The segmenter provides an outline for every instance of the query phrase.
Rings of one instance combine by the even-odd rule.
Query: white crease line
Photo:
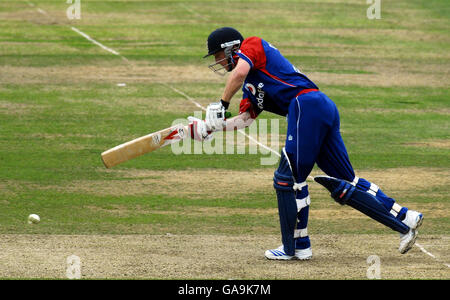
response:
[[[197,12],[189,7],[183,3],[181,3],[178,5],[182,7],[186,10],[192,14],[198,17],[199,18],[204,20],[209,21],[209,18]]]
[[[41,14],[48,16],[48,13],[44,10],[40,8],[36,8],[37,11]],[[29,1],[26,1],[27,4],[31,7],[35,8],[36,6],[35,4]]]
[[[438,261],[440,260],[434,255],[428,251],[420,244],[416,242],[415,244],[422,252],[431,257],[435,259],[436,261],[441,262],[441,263],[449,268],[450,268],[450,264],[446,263],[442,263],[442,261]]]
[[[161,83],[165,86],[186,98],[186,99],[190,101],[199,108],[203,110],[204,111],[206,111],[206,108],[189,96],[185,93],[167,84],[163,83]]]
[[[47,16],[48,15],[46,11],[40,8],[37,8],[37,11],[42,14]]]
[[[92,38],[88,35],[75,27],[72,26],[71,29],[85,38],[89,41],[107,51],[115,55],[120,57],[123,60],[128,63],[130,63],[128,59],[115,50],[104,45]]]
[[[92,38],[88,35],[75,27],[72,26],[71,29],[75,32],[82,36],[92,43],[113,54],[118,56],[122,58],[123,60],[128,62],[128,59],[123,56],[118,52],[104,45]],[[36,10],[40,13],[46,16],[49,16],[47,12],[46,11],[42,9],[37,7]],[[36,7],[34,3],[27,1],[27,4],[31,7]]]
[[[416,244],[415,245],[424,253],[435,259],[437,258],[431,253],[426,250],[423,246],[416,242]]]
[[[76,28],[72,26],[71,29],[85,38],[89,41],[107,51],[122,58],[124,61],[129,62],[127,58],[123,56],[118,52],[104,45],[92,38],[90,36]]]
[[[120,55],[120,53],[104,45],[92,38],[88,35],[85,33],[74,27],[71,27],[71,29],[85,38],[89,41],[107,51],[115,55],[121,56]]]

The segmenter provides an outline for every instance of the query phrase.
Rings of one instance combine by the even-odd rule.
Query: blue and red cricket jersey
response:
[[[355,176],[339,131],[339,116],[335,103],[323,93],[319,91],[317,86],[286,59],[277,48],[259,37],[250,37],[245,39],[236,54],[250,64],[251,68],[243,84],[243,99],[240,105],[240,113],[248,111],[254,119],[264,110],[283,116],[288,116],[288,123],[285,148],[290,157],[298,182],[304,182],[316,162],[329,175],[335,177],[352,181]],[[329,157],[336,158],[329,161]]]
[[[247,102],[252,102],[252,114],[256,115],[265,110],[279,115],[286,116],[291,100],[295,98],[302,90],[319,89],[307,76],[303,74],[282,55],[279,50],[266,41],[258,37],[249,37],[244,40],[240,48],[237,52],[238,57],[243,59],[250,64],[251,69],[243,85],[244,100],[241,102],[241,106],[247,106],[245,110],[251,105]]]

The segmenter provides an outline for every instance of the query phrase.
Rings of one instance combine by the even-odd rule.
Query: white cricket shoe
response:
[[[295,250],[295,254],[294,256],[288,255],[285,253],[283,244],[277,248],[276,249],[266,250],[265,255],[266,259],[277,260],[307,260],[311,259],[312,255],[312,253],[311,248],[303,249],[297,249]]]
[[[422,213],[415,211],[411,210],[407,210],[404,220],[402,222],[406,225],[412,229],[416,229],[421,225],[423,221],[423,217]]]
[[[308,260],[312,258],[312,251],[310,247],[309,248],[303,249],[296,249],[295,252],[295,257],[300,260]]]
[[[295,254],[294,256],[288,255],[285,253],[283,244],[282,245],[275,249],[266,250],[265,252],[265,256],[267,259],[276,260],[291,260],[296,259]]]
[[[412,248],[415,243],[418,233],[417,229],[422,225],[423,219],[423,215],[416,211],[408,210],[406,214],[405,218],[402,222],[411,229],[405,234],[400,234],[400,242],[399,251],[401,254],[405,254],[407,252]]]

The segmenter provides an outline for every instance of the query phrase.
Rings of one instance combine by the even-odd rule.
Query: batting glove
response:
[[[191,116],[188,117],[190,131],[192,139],[203,142],[212,140],[214,138],[212,134],[212,132],[208,127],[205,121]]]
[[[209,128],[213,131],[217,131],[222,130],[226,126],[225,115],[226,109],[222,102],[214,102],[207,106],[205,121],[208,127]]]

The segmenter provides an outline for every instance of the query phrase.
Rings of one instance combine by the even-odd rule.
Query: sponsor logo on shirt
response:
[[[263,90],[264,84],[259,82],[257,90],[256,95],[255,94],[258,104],[257,102],[257,106],[261,109],[263,109],[264,99],[265,92]]]
[[[253,94],[256,98],[257,102],[257,106],[261,109],[265,108],[264,107],[264,99],[265,93],[263,89],[264,85],[261,81],[256,88],[253,84],[249,83],[247,83],[245,84],[245,88]]]

